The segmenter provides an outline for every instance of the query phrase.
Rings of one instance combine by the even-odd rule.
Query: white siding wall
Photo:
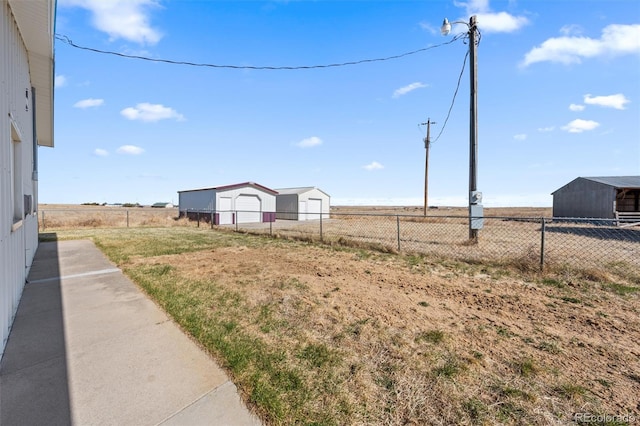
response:
[[[236,199],[241,195],[255,195],[259,197],[261,201],[261,208],[263,212],[276,212],[276,197],[272,194],[250,186],[244,186],[246,187],[234,188],[229,190],[219,191],[216,196],[217,202],[220,197],[232,197],[232,208],[237,210],[236,203]]]
[[[329,215],[330,209],[330,198],[328,195],[316,188],[315,188],[300,194],[299,199],[307,202],[307,206],[315,204],[314,202],[310,203],[308,202],[310,199],[315,200],[321,200],[322,218],[327,219],[331,216]],[[308,208],[308,213],[313,213],[313,215],[306,215],[310,219],[320,219],[318,213],[320,213],[314,206],[313,210]]]
[[[0,356],[4,349],[10,328],[38,242],[38,231],[37,216],[28,212],[23,212],[23,195],[33,195],[33,205],[37,207],[37,182],[33,181],[34,155],[34,144],[31,85],[27,52],[7,2],[2,0],[0,6],[0,178]],[[20,164],[15,165],[12,150],[12,121],[15,135],[16,131],[20,134],[20,141],[15,148],[20,149]],[[14,220],[14,200],[19,200],[19,209],[23,218],[21,222]],[[16,195],[14,182],[18,180],[17,191],[23,193]],[[22,171],[19,176],[14,173],[15,169]]]

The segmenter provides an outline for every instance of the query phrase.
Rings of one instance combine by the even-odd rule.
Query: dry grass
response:
[[[268,424],[383,424],[387,425],[460,424],[568,424],[573,412],[584,412],[638,415],[640,356],[640,296],[638,285],[604,272],[560,270],[543,273],[527,269],[527,257],[522,260],[524,266],[506,267],[415,255],[383,253],[362,248],[347,248],[191,228],[86,231],[110,256],[230,370],[237,385]],[[58,234],[79,237],[82,230]]]
[[[424,212],[423,207],[389,206],[332,206],[331,212],[341,214],[359,214],[364,213],[394,215],[406,215],[421,216]],[[488,208],[484,207],[484,215],[487,217],[508,217],[529,218],[552,217],[552,208],[548,207],[520,207]],[[463,217],[468,215],[468,207],[445,207],[429,208],[427,211],[427,216],[461,216]]]
[[[143,207],[133,207],[129,208],[119,207],[60,205],[41,204],[39,208],[39,225],[41,230],[51,230],[85,228],[139,227],[168,226],[192,226],[185,220],[178,220],[178,209],[174,208],[166,209]]]
[[[470,243],[468,236],[468,219],[464,217],[411,217],[347,215],[333,215],[333,219],[322,221],[322,238],[320,238],[320,222],[279,221],[274,224],[242,224],[241,231],[259,234],[271,234],[280,237],[296,238],[304,240],[322,241],[329,244],[363,247],[389,252],[420,253],[470,262],[517,264],[524,270],[541,269],[541,222],[485,217],[478,244]],[[577,226],[573,224],[554,224],[545,234],[544,267],[550,270],[569,268],[621,271],[640,267],[640,231],[624,230],[624,238],[617,238],[620,230],[586,224]]]

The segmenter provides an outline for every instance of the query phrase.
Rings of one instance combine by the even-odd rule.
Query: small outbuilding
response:
[[[320,218],[327,219],[330,217],[330,197],[328,194],[316,187],[298,187],[294,188],[287,188],[277,189],[278,194],[276,197],[276,219],[301,220],[299,221],[310,220],[319,220]]]
[[[219,225],[227,224],[244,223],[273,222],[276,217],[276,191],[253,182],[246,182],[230,185],[199,189],[179,191],[179,217],[192,217],[199,215],[205,219],[209,218]]]
[[[593,218],[616,219],[640,217],[640,176],[620,176],[618,177],[579,177],[570,182],[552,193],[553,199],[553,217]]]

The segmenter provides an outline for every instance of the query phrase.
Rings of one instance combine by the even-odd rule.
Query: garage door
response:
[[[235,209],[237,212],[237,223],[248,223],[261,222],[261,201],[257,195],[240,195],[236,198]]]
[[[307,216],[309,220],[319,220],[320,218],[321,211],[322,207],[322,200],[318,199],[309,199],[308,202],[307,206],[307,210],[309,214]]]

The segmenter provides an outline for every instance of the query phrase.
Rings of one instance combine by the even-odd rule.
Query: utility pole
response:
[[[430,124],[438,124],[430,121],[429,117],[427,123],[421,123],[421,125],[427,125],[427,132],[426,136],[424,140],[426,153],[425,156],[425,174],[424,197],[424,210],[423,215],[426,216],[428,207],[428,166],[429,162],[430,138]]]
[[[477,190],[477,156],[478,152],[477,107],[477,46],[480,40],[480,33],[477,27],[477,18],[475,15],[470,18],[468,25],[465,21],[456,21],[452,24],[463,24],[467,25],[468,31],[467,35],[469,47],[469,52],[471,65],[470,76],[470,109],[469,138],[470,142],[469,163],[469,241],[472,243],[478,243],[478,232],[483,226],[483,218],[482,193]],[[451,24],[445,17],[441,29],[441,33],[445,36],[449,34],[451,30]]]
[[[476,17],[475,15],[470,18],[468,26],[470,60],[471,64],[470,71],[470,138],[469,173],[469,238],[471,242],[477,243],[478,239],[478,226],[474,225],[472,217],[478,214],[477,206],[479,200],[475,199],[477,191],[477,156],[478,152],[477,109],[477,88],[478,84],[477,77],[477,28]]]

